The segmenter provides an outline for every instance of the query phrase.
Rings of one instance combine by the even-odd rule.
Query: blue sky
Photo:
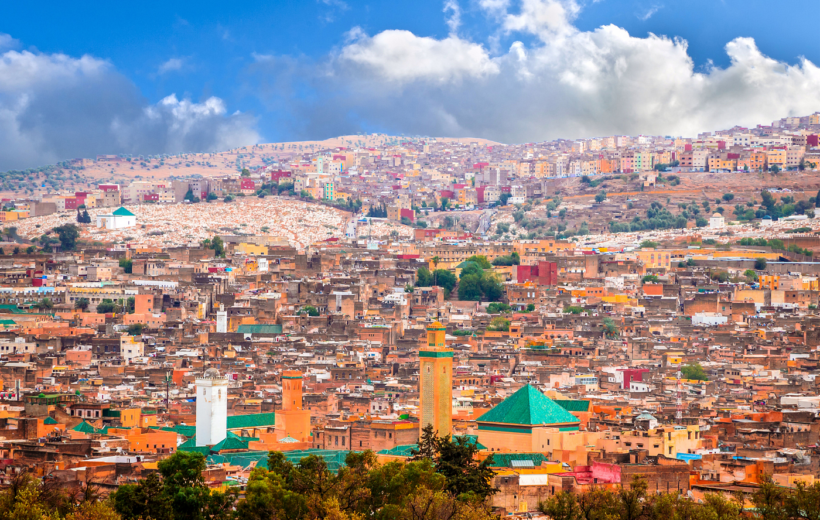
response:
[[[7,148],[21,157],[4,161],[0,144],[0,168],[64,159],[68,155],[107,152],[90,143],[65,144],[67,127],[37,127],[41,122],[59,118],[87,120],[98,143],[114,152],[162,152],[236,145],[255,140],[266,142],[314,138],[364,131],[416,134],[476,135],[509,142],[613,133],[690,133],[708,125],[767,123],[795,111],[820,110],[806,93],[816,91],[816,78],[799,60],[820,63],[820,48],[812,40],[820,7],[810,3],[721,0],[656,1],[490,0],[397,0],[390,2],[327,0],[292,2],[203,2],[7,2],[0,18],[0,51],[19,66],[0,68],[0,109],[24,98],[52,99],[33,113],[19,112],[7,121],[7,132],[17,131],[8,141],[43,141],[24,153]],[[54,73],[75,88],[65,96],[86,113],[67,114],[68,108],[54,108],[61,93],[58,78],[47,88],[36,81],[3,89],[26,59],[39,61],[47,78],[62,55],[73,62],[87,55],[106,71],[76,70]],[[751,43],[768,62],[769,76],[750,79],[750,71],[762,68],[752,60],[733,74],[712,74],[713,67],[732,70],[725,45],[742,37],[738,56],[746,56]],[[168,114],[164,125],[180,126],[179,109],[202,117],[183,120],[197,131],[183,135],[163,130],[164,142],[156,138],[158,121],[139,115],[153,107]],[[778,92],[787,98],[765,110],[750,108]],[[652,67],[666,77],[681,73],[680,89],[653,77]],[[671,49],[667,41],[647,40],[649,33],[687,41]],[[507,98],[532,99],[539,119],[529,120],[532,110]],[[100,139],[114,122],[120,133],[116,138]],[[663,93],[654,107],[653,101],[642,88]],[[210,112],[202,108],[208,99],[220,101]],[[680,104],[668,110],[661,105],[671,98]],[[784,82],[803,86],[783,93]],[[610,25],[626,30],[603,32],[598,28]],[[726,107],[725,96],[741,96]],[[592,63],[595,74],[577,64]],[[781,65],[793,67],[783,75],[777,70]],[[424,62],[429,53],[442,60]],[[584,44],[595,47],[575,55]],[[678,65],[666,71],[665,60]],[[0,141],[5,135],[0,117]],[[694,65],[687,73],[686,58]]]

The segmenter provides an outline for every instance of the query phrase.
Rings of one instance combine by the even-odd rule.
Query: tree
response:
[[[492,318],[486,330],[495,331],[509,331],[510,321],[500,316]]]
[[[444,288],[448,294],[452,291],[456,284],[456,278],[454,274],[447,270],[442,269],[438,269],[434,271],[434,285]]]
[[[240,176],[243,177],[250,177],[250,171],[246,168],[242,168]]]
[[[752,269],[748,269],[744,272],[744,276],[751,282],[755,282],[758,281],[758,277],[757,273],[753,270]]]
[[[567,491],[561,491],[544,502],[539,503],[538,509],[552,520],[582,520],[584,516],[574,493]]]
[[[195,197],[191,188],[189,187],[185,194],[183,198],[184,201],[187,201],[192,203],[195,202],[196,197]]]
[[[778,165],[774,164],[770,169],[772,173],[776,175],[777,174],[781,171],[781,169]]]
[[[642,279],[642,283],[658,283],[659,279],[657,275],[649,274],[651,275],[644,275]]]
[[[133,261],[130,259],[121,258],[120,260],[119,258],[119,267],[123,268],[125,273],[130,274],[133,272]]]
[[[563,313],[573,314],[577,315],[582,313],[583,311],[584,313],[584,308],[579,306],[568,306],[563,309]]]
[[[602,191],[598,193],[595,197],[595,201],[598,203],[601,203],[607,199],[607,194],[606,192],[602,190]]]
[[[722,199],[727,202],[729,202],[733,200],[735,196],[731,193],[725,193],[724,195],[723,193]]]
[[[655,248],[659,246],[659,243],[654,241],[649,240],[645,240],[641,242],[639,247],[641,248],[645,248],[650,249]]]
[[[51,309],[55,306],[50,298],[44,298],[38,302],[34,305],[34,307],[40,310],[49,310]]]
[[[218,200],[218,198],[216,194],[212,192],[209,192],[206,197],[206,201],[209,202],[213,201]]]
[[[116,312],[118,306],[110,299],[103,299],[102,303],[97,304],[96,312],[99,313],[106,314]]]
[[[458,291],[458,299],[462,301],[480,301],[482,296],[481,283],[481,276],[477,274],[470,274],[464,275],[463,273],[459,280]]]
[[[473,262],[479,265],[483,269],[491,269],[492,267],[491,263],[487,260],[486,256],[480,255],[473,255],[466,260],[466,262]]]
[[[83,297],[75,301],[75,309],[78,309],[84,312],[89,308],[90,302],[88,299]]]
[[[216,257],[225,257],[225,252],[223,240],[218,236],[213,237],[215,238],[208,240],[207,238],[203,243],[203,247],[213,250]]]
[[[535,310],[535,305],[533,304],[528,304],[526,307],[526,312],[534,312]]]
[[[416,287],[428,287],[433,286],[433,277],[429,270],[425,267],[422,267],[417,270],[416,275]]]
[[[315,317],[320,315],[319,311],[313,306],[311,305],[305,305],[300,309],[299,314],[306,313],[308,316]]]
[[[145,325],[141,323],[136,323],[129,326],[126,330],[127,333],[132,336],[141,336],[145,328]]]
[[[767,261],[766,259],[761,257],[762,258],[756,258],[755,260],[754,269],[759,271],[764,270],[767,268]]]
[[[441,210],[444,211],[449,207],[450,200],[446,197],[441,197]]]
[[[76,240],[80,237],[79,228],[74,224],[64,224],[64,225],[53,228],[53,232],[57,233],[60,244],[62,250],[67,251],[73,251],[76,247]]]
[[[693,364],[685,365],[681,367],[681,373],[684,379],[694,380],[707,381],[709,378],[702,366],[698,362]]]
[[[510,312],[512,309],[508,304],[504,303],[492,302],[487,307],[487,311],[489,314],[493,314]]]

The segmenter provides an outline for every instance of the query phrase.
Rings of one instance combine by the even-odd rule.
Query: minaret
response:
[[[221,303],[219,309],[216,314],[216,333],[227,333],[227,326],[228,322],[227,317],[227,311],[225,311],[223,303],[222,305]]]
[[[196,447],[216,445],[227,437],[227,403],[228,381],[219,374],[218,370],[209,367],[202,377],[196,379]]]
[[[304,443],[311,437],[310,410],[303,410],[303,374],[297,370],[284,370],[282,376],[282,409],[277,411],[275,417],[275,429],[277,433],[277,441],[287,436]]]
[[[427,328],[427,346],[419,351],[420,370],[419,377],[420,409],[420,429],[423,430],[428,424],[432,424],[434,430],[440,438],[452,434],[452,376],[453,350],[446,348],[445,343],[445,335],[446,327],[437,321]]]

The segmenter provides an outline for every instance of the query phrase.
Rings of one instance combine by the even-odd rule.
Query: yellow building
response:
[[[420,350],[419,355],[420,368],[419,383],[420,402],[419,425],[422,430],[428,425],[432,425],[438,436],[443,437],[452,433],[452,375],[453,351],[446,348],[445,335],[446,327],[437,321],[427,328],[427,347]]]
[[[268,254],[268,250],[267,246],[254,244],[250,243],[241,243],[236,246],[235,252],[241,254],[253,256],[263,256]]]
[[[605,432],[604,436],[598,440],[596,448],[605,450],[609,452],[628,451],[638,449],[646,449],[649,457],[661,455],[673,458],[679,453],[692,453],[703,447],[703,439],[698,425],[690,425],[688,426],[667,426],[659,427],[645,431]]]
[[[672,251],[665,250],[643,249],[635,252],[638,260],[642,262],[646,268],[659,268],[668,270],[671,266],[671,261]]]

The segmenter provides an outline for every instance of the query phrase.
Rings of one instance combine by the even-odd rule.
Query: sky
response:
[[[210,1],[6,2],[0,20],[0,170],[33,168],[66,159],[116,153],[147,154],[217,151],[254,143],[320,139],[359,132],[382,132],[397,135],[479,137],[510,143],[619,134],[695,135],[701,131],[768,123],[789,115],[807,115],[820,109],[820,48],[812,39],[820,5],[795,1],[729,0],[395,0],[387,2],[332,0],[214,2]]]

